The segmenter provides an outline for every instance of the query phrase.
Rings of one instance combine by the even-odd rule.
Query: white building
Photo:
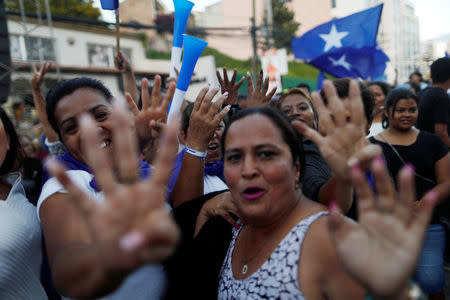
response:
[[[406,81],[412,72],[420,67],[420,50],[419,27],[419,21],[414,11],[414,5],[408,0],[332,0],[332,14],[336,17],[341,17],[384,3],[382,15],[377,40],[379,45],[391,60],[386,70],[387,81],[393,83],[395,76],[395,69],[398,69],[398,81],[402,82]]]
[[[13,71],[11,75],[11,87],[7,106],[18,107],[25,103],[25,111],[19,114],[29,114],[32,109],[31,88],[29,83],[32,73],[32,64],[47,61],[57,62],[60,72],[59,79],[55,70],[49,71],[45,78],[43,89],[44,94],[60,79],[67,79],[82,76],[92,77],[103,81],[115,97],[123,98],[123,86],[120,74],[114,66],[114,55],[116,51],[116,38],[114,29],[91,26],[74,22],[62,22],[53,20],[53,40],[50,28],[43,24],[37,25],[37,19],[27,18],[26,24],[22,23],[20,17],[13,15],[8,15],[8,27]],[[157,73],[164,79],[169,76],[170,60],[147,59],[142,39],[142,35],[137,33],[121,32],[120,46],[122,51],[130,60],[139,85],[141,78],[146,77],[151,81]],[[205,86],[207,82],[216,83],[215,76],[215,62],[213,57],[201,57],[194,71],[192,83],[187,92],[186,99],[194,100],[199,90]],[[10,112],[16,115],[16,110]]]

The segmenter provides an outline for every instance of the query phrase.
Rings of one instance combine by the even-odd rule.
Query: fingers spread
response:
[[[132,120],[127,112],[122,109],[119,104],[113,104],[113,111],[110,118],[113,125],[113,135],[112,144],[114,151],[114,157],[115,161],[118,165],[119,177],[126,181],[129,179],[138,177],[138,164],[136,138],[133,130],[132,129]]]
[[[151,100],[151,106],[155,108],[159,106],[160,100],[160,95],[161,81],[161,77],[158,75],[156,75],[154,79],[154,83],[152,91]]]
[[[233,84],[235,83],[237,75],[237,70],[235,67],[233,70],[233,74],[231,80],[229,81]]]
[[[227,68],[225,67],[224,66],[223,71],[224,83],[227,85],[230,83],[227,72]]]
[[[374,209],[375,205],[372,191],[359,166],[356,165],[351,168],[351,175],[353,184],[355,188],[358,199],[358,211],[360,216],[363,217],[367,213]]]
[[[400,170],[398,177],[398,185],[399,191],[398,196],[399,200],[395,206],[395,213],[400,220],[404,223],[407,224],[409,220],[413,203],[416,199],[415,198],[414,173],[412,166],[406,166]]]
[[[132,112],[135,116],[139,114],[140,112],[130,93],[126,92],[125,94],[125,98],[128,105]]]
[[[323,85],[323,87],[326,97],[328,101],[328,107],[330,111],[333,115],[338,126],[342,126],[346,124],[346,121],[345,108],[341,100],[340,100],[336,90],[332,82],[328,80],[326,80]]]
[[[361,94],[358,82],[355,80],[351,80],[349,88],[349,95],[351,114],[351,122],[356,126],[360,128],[364,126],[365,124],[364,119],[365,121],[363,105],[361,97]]]
[[[142,106],[142,110],[144,110],[148,109],[150,103],[150,97],[148,89],[148,82],[147,78],[143,78],[141,84],[141,90]]]
[[[166,186],[171,174],[174,159],[176,155],[178,148],[178,144],[177,133],[179,129],[179,120],[176,120],[168,125],[165,135],[162,139],[163,141],[159,152],[154,165],[154,171],[152,175],[149,179],[152,184],[159,186]]]
[[[115,180],[110,162],[105,154],[105,149],[112,146],[104,144],[110,139],[110,137],[100,136],[101,133],[93,120],[89,115],[86,114],[81,116],[80,120],[81,140],[83,152],[86,153],[87,159],[87,163],[94,172],[96,176],[96,181],[105,192],[106,193],[114,189]]]
[[[382,157],[376,157],[372,163],[372,172],[374,176],[375,181],[375,185],[378,197],[377,198],[377,206],[380,210],[388,212],[392,212],[394,208],[395,202],[395,195],[394,190],[393,183],[386,169],[384,161]]]
[[[176,84],[172,82],[172,83],[169,84],[167,91],[162,103],[161,104],[161,108],[163,111],[167,112],[171,101],[173,98],[175,92],[176,86]]]
[[[202,89],[197,96],[197,97],[194,104],[193,111],[198,111],[200,108],[202,104],[205,97],[205,96],[209,90],[209,86],[207,86]]]
[[[325,106],[322,98],[319,93],[315,92],[314,91],[311,95],[312,100],[313,104],[317,111],[319,118],[319,124],[320,126],[323,130],[325,134],[331,134],[335,129],[335,125],[332,119],[331,118],[330,112],[326,106]]]

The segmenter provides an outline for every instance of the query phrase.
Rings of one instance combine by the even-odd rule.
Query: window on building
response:
[[[104,45],[92,44],[88,44],[88,49],[89,65],[97,67],[114,67],[114,56],[116,52],[116,47]],[[131,49],[127,48],[121,48],[121,52],[128,58],[131,64]]]
[[[56,60],[56,56],[55,52],[54,43],[52,39],[48,38],[36,37],[17,35],[10,35],[10,48],[11,56],[13,61],[52,61]]]

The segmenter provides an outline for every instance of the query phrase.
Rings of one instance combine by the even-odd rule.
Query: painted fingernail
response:
[[[223,96],[228,97],[229,93],[227,90],[223,95]]]
[[[405,166],[405,169],[409,171],[411,173],[415,173],[415,166],[413,164],[409,163],[408,162]]]
[[[340,212],[340,209],[338,203],[335,201],[333,201],[329,206],[329,210],[332,212]]]
[[[239,229],[241,227],[237,224],[234,224],[234,228]]]
[[[138,247],[142,242],[143,240],[143,236],[141,233],[135,232],[131,232],[120,238],[119,243],[120,248],[126,251],[132,251]]]
[[[374,158],[374,162],[379,165],[384,165],[384,158],[383,160],[382,156],[378,156]]]
[[[225,107],[224,108],[225,111],[229,111],[231,109],[231,105],[228,105]]]

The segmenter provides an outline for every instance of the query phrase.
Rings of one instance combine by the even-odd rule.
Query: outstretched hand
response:
[[[126,93],[126,100],[130,108],[134,115],[136,131],[140,141],[155,137],[155,131],[159,131],[159,128],[167,121],[167,113],[170,102],[173,97],[175,89],[175,84],[171,83],[164,98],[161,100],[160,90],[161,86],[161,77],[156,74],[154,81],[151,97],[150,97],[148,89],[148,81],[145,77],[142,81],[141,98],[142,96],[142,109],[140,110],[136,105],[130,94]]]
[[[238,94],[239,89],[244,81],[245,80],[245,76],[243,76],[236,84],[237,70],[235,67],[233,70],[233,74],[231,78],[231,80],[230,81],[228,77],[227,68],[223,66],[223,79],[218,70],[216,70],[216,75],[220,85],[221,85],[221,91],[223,95],[226,92],[228,92],[228,97],[225,101],[224,103],[234,105],[232,104],[237,104]]]
[[[215,87],[210,90],[208,87],[204,87],[199,93],[195,102],[190,118],[187,136],[187,140],[186,145],[199,151],[206,151],[208,144],[213,137],[216,129],[231,107],[228,105],[220,111],[220,108],[228,96],[228,92],[220,97],[212,104],[212,100],[219,91],[219,87]]]
[[[337,250],[338,256],[350,275],[364,286],[375,296],[384,299],[405,299],[404,295],[416,265],[426,230],[438,197],[438,190],[433,190],[426,194],[422,200],[424,204],[422,209],[414,215],[411,203],[415,200],[414,173],[413,168],[406,166],[399,172],[399,192],[396,194],[382,158],[378,157],[371,163],[371,168],[376,184],[376,197],[373,193],[361,169],[357,166],[352,167],[352,180],[358,196],[359,223],[352,222],[340,215],[337,205],[332,205],[329,220],[329,229]]]
[[[267,76],[263,81],[263,72],[261,71],[258,77],[255,88],[253,85],[251,74],[247,73],[248,94],[247,103],[247,107],[254,107],[268,105],[275,93],[277,88],[275,86],[268,94],[269,83],[269,79]]]
[[[325,81],[323,86],[328,102],[326,107],[319,93],[315,92],[312,93],[312,100],[319,116],[319,125],[323,136],[317,131],[300,122],[296,122],[294,125],[303,135],[311,139],[319,148],[323,156],[336,176],[340,181],[349,182],[351,179],[349,166],[358,164],[363,167],[367,167],[371,160],[375,157],[381,155],[382,151],[380,147],[369,143],[364,135],[365,129],[365,121],[359,85],[356,81],[351,81],[349,89],[349,109],[346,108],[344,104],[339,98],[334,85],[329,81]]]
[[[99,204],[81,189],[74,184],[61,165],[54,161],[49,166],[49,170],[61,183],[68,192],[73,205],[80,211],[92,236],[94,246],[98,249],[104,269],[108,272],[121,274],[131,271],[144,264],[160,261],[172,253],[178,240],[179,234],[177,227],[164,205],[167,193],[166,189],[177,147],[177,122],[173,122],[169,127],[150,179],[140,179],[138,173],[138,161],[135,137],[130,129],[132,121],[128,113],[116,105],[113,109],[111,116],[113,123],[111,144],[105,148],[101,147],[103,140],[99,135],[93,120],[87,115],[82,117],[80,124],[82,146],[86,153],[97,182],[104,193],[104,201]],[[111,161],[115,162],[113,167]]]

